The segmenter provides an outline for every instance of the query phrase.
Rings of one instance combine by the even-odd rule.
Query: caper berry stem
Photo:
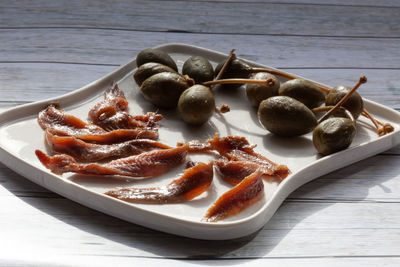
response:
[[[370,114],[367,110],[363,110],[363,114],[361,115],[364,115],[366,117],[370,118],[370,119],[375,121],[378,124],[382,126],[386,126],[391,124],[388,123],[384,123],[374,118],[373,118],[372,114]],[[395,129],[391,126],[393,129],[393,130]]]
[[[226,104],[222,104],[219,108],[217,106],[215,109],[217,112],[221,114],[226,113],[230,111],[230,107]]]
[[[230,52],[230,53],[222,68],[221,67],[221,71],[218,74],[214,80],[218,80],[221,79],[222,76],[231,62],[232,60],[236,58],[235,49],[232,49]]]
[[[378,135],[384,135],[384,134],[392,132],[395,128],[389,123],[383,123],[377,120],[376,120],[364,107],[362,115],[367,118],[373,123],[377,130]],[[281,71],[277,70],[262,68],[251,68],[250,71],[253,72],[266,72],[283,77],[290,79],[296,79],[297,77],[293,75],[285,73]],[[326,93],[328,93],[331,89],[325,86],[318,84],[316,84],[317,87]],[[380,124],[383,128],[379,127],[376,123]],[[384,131],[381,129],[385,129]]]
[[[374,125],[377,129],[377,134],[380,136],[382,136],[393,131],[394,129],[394,127],[389,123],[383,123],[377,120],[366,110],[364,110],[363,113],[363,115],[370,119],[373,123]],[[382,126],[379,126],[380,125]]]
[[[280,70],[276,70],[263,68],[252,68],[251,67],[250,72],[266,72],[275,75],[283,77],[290,79],[296,79],[299,78],[295,76],[281,71]],[[315,84],[317,87],[326,93],[327,93],[331,90],[328,87],[317,84]]]
[[[296,79],[297,77],[293,75],[277,70],[262,68],[250,68],[250,72],[254,73],[259,72],[266,72],[271,74],[276,75],[290,79]]]
[[[394,127],[389,123],[384,123],[378,120],[374,119],[379,125],[383,126],[384,130],[385,128],[386,133],[390,133],[390,132],[394,131]],[[372,114],[368,113],[368,110],[367,113],[370,114],[368,115],[372,117]]]
[[[216,76],[214,80],[220,80],[222,76],[225,72],[232,60],[236,58],[235,49],[232,49],[227,59],[221,69],[217,76]],[[215,111],[219,113],[220,114],[226,113],[230,111],[230,107],[228,105],[224,104],[219,108],[215,107]],[[210,89],[213,87],[211,84]]]
[[[327,111],[328,111],[335,107],[333,106],[322,106],[320,107],[314,108],[311,110],[315,113]],[[349,118],[354,124],[355,122],[355,120],[353,116],[350,111],[342,107],[337,108],[345,112],[345,114],[347,118]]]
[[[223,79],[205,82],[201,84],[207,86],[219,84],[241,84],[239,83],[248,84],[257,84],[273,86],[274,85],[274,81],[270,78],[265,80],[245,79]]]
[[[374,125],[378,130],[379,128],[379,124],[377,120],[371,116],[371,115],[367,110],[367,113],[364,109],[363,112],[363,114],[361,115],[363,115],[371,120]]]
[[[189,86],[193,86],[195,83],[194,79],[191,78],[187,75],[183,75],[182,77],[186,80]]]
[[[373,123],[377,130],[378,135],[384,135],[384,134],[392,132],[395,128],[389,123],[383,123],[377,120],[364,108],[362,114],[365,117],[371,120],[372,124]],[[260,72],[266,72],[275,75],[287,78],[288,79],[294,79],[299,78],[295,76],[278,70],[263,68],[257,68],[253,67],[255,68],[250,68],[249,71],[253,73]],[[326,93],[328,93],[331,89],[325,86],[318,84],[316,84],[317,87]],[[225,63],[218,76],[220,76],[221,77],[228,64],[230,63],[229,58],[228,59]],[[383,127],[379,127],[380,124]],[[232,60],[234,57],[230,59]],[[218,78],[217,76],[216,81]],[[231,53],[233,53],[232,50]]]
[[[367,82],[367,78],[365,76],[361,76],[359,80],[355,86],[339,101],[336,105],[325,114],[322,116],[318,122],[319,123],[323,121],[327,118],[344,103],[359,87],[360,85],[365,83]]]

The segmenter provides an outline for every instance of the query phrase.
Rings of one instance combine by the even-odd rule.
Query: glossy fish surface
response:
[[[70,172],[81,174],[104,175],[116,175],[134,177],[148,178],[160,175],[185,162],[188,150],[188,145],[182,147],[146,152],[132,156],[118,159],[105,163],[94,163],[80,164],[71,156],[63,154],[53,156],[49,156],[40,150],[36,150],[35,153],[38,158],[45,167],[56,174],[60,174]]]
[[[67,114],[53,106],[49,106],[38,114],[38,122],[43,129],[54,135],[65,136],[73,136],[84,141],[105,144],[109,144],[121,142],[134,139],[143,139],[145,138],[154,140],[158,139],[158,130],[136,128],[138,129],[123,129],[111,131],[107,131],[96,125],[87,123],[72,115]]]
[[[224,181],[232,185],[236,185],[242,181],[245,178],[257,170],[259,166],[255,163],[253,163],[246,161],[239,161],[219,160],[215,160],[214,164],[216,172]]]
[[[261,178],[262,174],[261,170],[257,170],[248,176],[233,188],[225,193],[217,199],[215,203],[209,208],[203,220],[209,222],[215,222],[234,215],[240,212],[251,205],[260,200],[264,193],[264,185]]]
[[[90,162],[101,161],[134,155],[135,155],[157,149],[168,149],[172,147],[156,141],[148,139],[136,139],[118,143],[110,144],[103,144],[89,143],[72,136],[59,136],[51,134],[48,130],[45,133],[45,141],[47,145],[53,152],[71,155],[76,160],[82,162]]]
[[[286,165],[279,165],[262,155],[257,153],[254,151],[255,145],[251,145],[245,137],[239,136],[232,136],[220,137],[216,134],[213,139],[210,139],[205,142],[194,140],[186,143],[189,145],[189,152],[196,153],[201,153],[213,151],[217,151],[219,153],[220,159],[226,162],[231,161],[240,161],[242,166],[246,169],[245,162],[248,162],[248,166],[255,164],[259,165],[260,169],[263,173],[264,176],[276,176],[282,179],[286,178],[290,173],[290,171]],[[238,169],[241,167],[238,164],[234,165],[226,165],[224,169],[226,171],[231,167]]]
[[[207,164],[203,163],[199,163],[196,165],[187,169],[180,178],[173,181],[169,184],[163,187],[143,188],[119,188],[106,192],[105,194],[122,200],[137,203],[150,203],[155,204],[178,203],[189,201],[206,191],[211,185],[213,178],[213,163],[211,162]]]
[[[72,115],[67,114],[62,111],[51,105],[45,109],[40,112],[39,111],[38,120],[39,125],[45,130],[50,129],[53,133],[57,133],[59,135],[69,135],[74,136],[78,135],[99,134],[105,133],[106,131],[100,127],[93,124],[87,123]]]
[[[122,90],[120,90],[117,83],[113,83],[111,87],[105,91],[103,100],[95,105],[89,112],[88,119],[91,123],[95,124],[108,131],[120,129],[124,129],[147,128],[155,130],[158,126],[157,121],[161,120],[164,117],[162,115],[150,112],[144,115],[134,116],[128,113],[128,103]]]

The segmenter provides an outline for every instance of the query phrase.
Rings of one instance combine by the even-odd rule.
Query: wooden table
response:
[[[61,95],[81,87],[113,70],[143,49],[165,43],[178,42],[201,46],[226,53],[235,48],[238,56],[304,76],[331,85],[353,85],[360,75],[366,75],[370,81],[359,91],[364,97],[395,109],[400,109],[400,1],[312,0],[290,1],[245,0],[235,1],[50,1],[1,1],[0,6],[0,105],[2,110],[18,105]],[[203,241],[179,237],[151,230],[108,216],[75,203],[34,184],[0,164],[0,265],[79,266],[128,265],[132,266],[230,265],[242,264],[264,266],[356,266],[400,266],[400,146],[324,176],[302,187],[290,195],[270,221],[258,232],[248,237],[229,241]]]

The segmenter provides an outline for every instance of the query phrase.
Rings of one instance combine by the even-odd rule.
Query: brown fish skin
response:
[[[104,164],[96,163],[80,164],[71,156],[63,154],[53,156],[49,156],[40,150],[36,150],[35,153],[38,158],[44,166],[56,174],[60,174],[68,172],[72,172],[80,174],[97,175],[116,175],[134,177],[148,178],[160,175],[185,162],[188,150],[188,145],[182,147],[146,152],[133,156],[117,159]]]
[[[150,112],[144,115],[141,115],[140,118],[142,120],[137,120],[135,115],[133,116],[126,112],[118,112],[110,117],[106,117],[100,120],[93,122],[95,124],[101,127],[107,131],[110,131],[120,129],[132,129],[141,128],[151,130],[155,130],[159,127],[157,121],[161,120],[163,117],[162,115]]]
[[[60,135],[69,135],[74,136],[78,135],[101,134],[106,132],[105,130],[98,126],[91,124],[89,124],[72,115],[67,114],[51,105],[45,109],[39,112],[38,118],[38,122],[41,127],[45,130],[51,128],[52,132],[56,132]]]
[[[207,164],[200,163],[190,168],[186,169],[182,176],[180,178],[173,181],[165,187],[143,188],[119,188],[106,192],[105,194],[116,198],[122,200],[134,203],[162,204],[171,203],[179,203],[189,201],[206,191],[210,187],[213,177],[213,163],[211,162]]]
[[[50,132],[46,130],[45,135],[45,141],[48,147],[56,153],[67,154],[71,156],[76,160],[82,162],[90,162],[101,161],[134,155],[157,149],[170,149],[171,147],[156,141],[148,139],[136,139],[114,144],[100,144],[88,143],[71,136],[59,136],[51,134]]]
[[[67,136],[73,136],[84,141],[105,144],[110,144],[122,142],[135,139],[150,139],[155,140],[159,138],[158,129],[149,129],[143,128],[114,130],[109,132],[98,126],[93,124],[87,123],[72,115],[67,114],[53,106],[49,106],[39,113],[38,120],[39,124],[44,130],[48,130],[52,135]]]
[[[53,106],[49,106],[39,113],[38,120],[41,127],[54,135],[65,136],[73,136],[84,141],[105,144],[110,144],[122,142],[135,139],[150,139],[155,140],[159,137],[157,129],[153,130],[145,129],[122,129],[108,132],[98,126],[84,122],[76,117],[65,113]]]
[[[290,171],[286,165],[279,165],[271,161],[265,157],[253,151],[251,153],[240,150],[234,150],[224,154],[225,158],[230,161],[240,161],[244,162],[246,161],[250,163],[257,164],[262,172],[264,176],[268,177],[269,176],[276,176],[283,180],[289,175]]]
[[[157,140],[159,137],[158,131],[136,128],[138,129],[121,129],[103,133],[101,134],[97,134],[75,135],[76,139],[77,138],[84,141],[89,142],[101,144],[113,144],[136,139],[146,139]],[[57,132],[50,131],[50,132],[57,135]]]
[[[264,177],[278,177],[282,180],[286,178],[290,173],[290,171],[286,165],[279,165],[254,151],[255,146],[250,144],[245,137],[237,136],[229,136],[222,138],[215,134],[214,139],[207,140],[211,145],[211,147],[219,152],[221,156],[230,161],[245,161],[258,164],[262,172]]]
[[[125,97],[124,93],[118,87],[117,83],[113,82],[110,88],[104,92],[104,100],[98,103],[92,108],[90,109],[89,113],[88,118],[90,122],[97,125],[97,122],[103,119],[114,115],[120,111],[128,111],[128,102]]]
[[[236,150],[240,150],[251,154],[255,153],[253,149],[257,146],[255,145],[250,145],[250,144],[246,138],[241,136],[228,136],[221,138],[216,134],[215,134],[213,139],[208,139],[207,141],[210,145],[210,149],[216,150],[222,156],[227,153]]]
[[[239,161],[219,160],[215,160],[214,164],[216,172],[219,176],[221,178],[226,182],[234,186],[238,184],[245,178],[254,172],[258,169],[259,165],[246,161]]]
[[[236,161],[249,162],[249,164],[255,163],[260,166],[264,177],[278,177],[282,180],[286,178],[290,173],[290,171],[286,165],[279,165],[254,151],[255,145],[251,145],[245,137],[239,136],[235,136],[219,137],[217,133],[213,138],[204,142],[196,140],[188,142],[190,153],[202,153],[212,151],[217,151],[222,159],[226,161]]]
[[[215,222],[220,220],[237,214],[248,207],[261,199],[264,193],[264,185],[261,178],[262,174],[261,170],[257,170],[251,174],[244,179],[232,189],[226,192],[220,197],[216,201],[208,210],[202,221]]]
[[[192,140],[190,141],[185,143],[179,142],[178,141],[177,146],[182,146],[186,144],[190,145],[189,146],[189,152],[192,153],[201,153],[212,152],[213,150],[213,149],[210,143],[201,141],[199,140]]]
[[[225,153],[236,149],[240,149],[244,151],[252,151],[255,146],[250,145],[245,137],[235,136],[229,136],[222,138],[219,137],[218,134],[214,134],[214,139],[209,139],[205,142],[198,140],[193,140],[186,143],[189,144],[189,152],[196,153],[201,153],[213,151],[217,151],[221,156]],[[185,143],[177,143],[177,146],[181,146]]]
[[[99,126],[108,131],[120,129],[148,128],[150,129],[158,127],[157,122],[163,118],[163,116],[155,113],[148,113],[145,115],[134,116],[128,113],[128,103],[122,90],[119,89],[118,84],[114,82],[110,88],[105,91],[104,96],[104,100],[98,103],[89,111],[88,120],[92,123]]]

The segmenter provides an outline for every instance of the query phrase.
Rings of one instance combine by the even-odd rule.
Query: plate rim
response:
[[[344,165],[340,163],[340,167],[326,163],[343,156],[343,151],[318,159],[300,169],[282,182],[273,193],[268,202],[255,212],[249,216],[233,221],[213,223],[176,218],[171,215],[161,214],[111,197],[91,190],[81,185],[42,169],[15,155],[9,151],[0,144],[0,162],[33,182],[38,184],[71,200],[113,216],[150,228],[182,236],[210,240],[220,240],[236,238],[246,236],[258,230],[270,219],[289,194],[302,185],[321,176],[339,168],[347,166],[363,159],[379,153],[400,143],[400,130],[397,126],[395,131],[378,139],[348,149],[345,155],[357,152],[363,152],[363,156],[351,159]],[[70,107],[79,106],[99,93],[104,91],[103,87],[109,85],[113,79],[118,81],[125,77],[136,68],[136,56],[124,64],[102,77],[80,88],[69,93],[36,102],[20,105],[0,112],[0,128],[8,124],[27,117],[36,116],[38,112],[51,103],[57,102],[64,107]],[[131,217],[118,214],[104,208],[108,206],[88,204],[86,200],[81,198],[76,194],[83,191],[90,196],[92,195],[96,201],[110,203],[110,206],[125,207],[122,209],[133,209],[145,216],[157,216],[163,221],[174,222],[173,227],[169,226],[150,225],[146,222],[134,221]],[[215,56],[226,57],[227,54],[202,47],[178,43],[168,43],[153,47],[169,52],[180,49],[201,51]],[[397,119],[397,123],[400,123],[400,113],[393,109],[364,98],[366,105],[385,111],[388,116]],[[251,61],[245,60],[248,64],[276,69],[275,68]],[[73,196],[60,189],[68,187],[73,188]],[[365,151],[372,143],[377,147],[369,153]],[[315,168],[317,164],[325,167],[324,172]],[[290,73],[296,77],[303,78],[322,85],[324,84]],[[235,230],[238,225],[243,226],[240,231]],[[311,170],[313,175],[304,177]],[[226,230],[221,234],[220,228]],[[184,227],[184,231],[176,226]],[[190,232],[196,228],[197,232]],[[75,100],[78,95],[79,101]],[[208,233],[204,234],[205,229]]]

